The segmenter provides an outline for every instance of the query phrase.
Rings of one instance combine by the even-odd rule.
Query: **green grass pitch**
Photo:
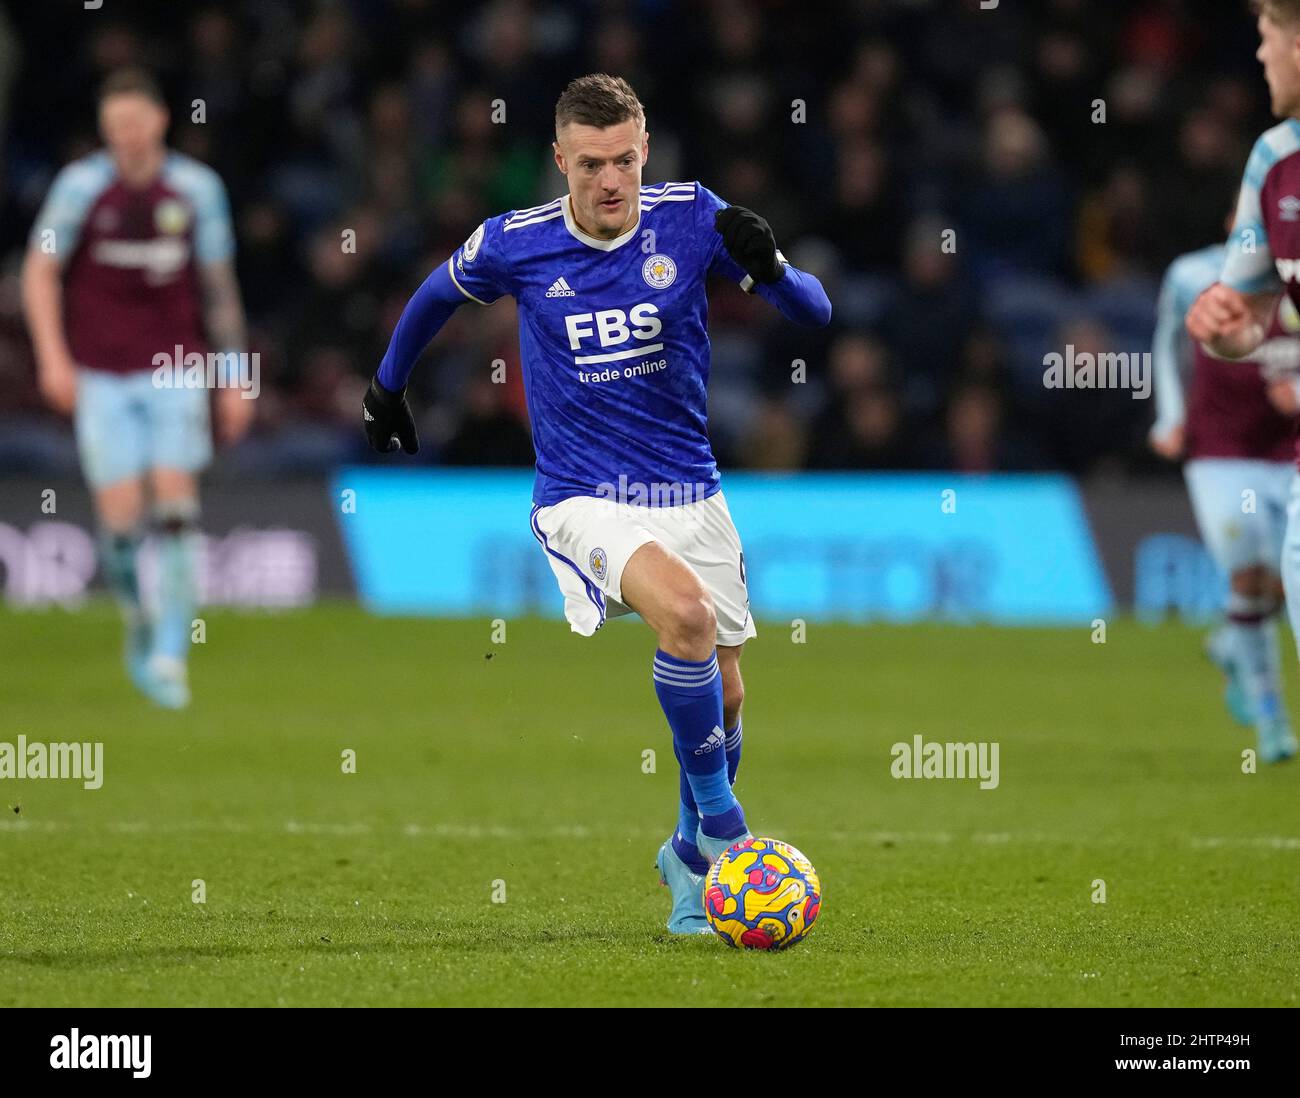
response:
[[[677,778],[670,740],[649,680],[653,637],[639,622],[621,621],[584,640],[558,622],[510,621],[505,645],[492,644],[490,622],[377,619],[345,604],[280,615],[207,614],[207,642],[193,654],[194,707],[174,716],[137,699],[119,669],[119,627],[112,606],[94,602],[81,612],[0,613],[0,740],[105,741],[105,784],[95,792],[69,781],[0,781],[0,977],[8,1005],[928,1005],[1295,1005],[1300,984],[1300,765],[1241,771],[1250,734],[1228,724],[1194,630],[1112,622],[1107,644],[1091,644],[1090,629],[1025,631],[974,627],[810,627],[805,644],[792,644],[790,627],[768,622],[744,655],[746,748],[738,789],[755,833],[788,839],[813,858],[826,887],[822,917],[806,941],[783,955],[739,953],[713,938],[676,939],[663,930],[669,900],[651,864],[675,817]],[[973,781],[892,779],[889,747],[919,734],[929,740],[999,742],[1001,786],[984,792]],[[357,773],[342,773],[343,750],[356,750]],[[206,904],[192,902],[193,880],[205,882]],[[1106,903],[1093,903],[1094,879],[1105,880]],[[656,772],[642,772],[645,750],[657,752]]]

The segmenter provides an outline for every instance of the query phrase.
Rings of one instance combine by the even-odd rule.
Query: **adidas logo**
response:
[[[701,746],[694,751],[694,755],[702,755],[711,753],[716,750],[724,749],[725,745],[725,738],[722,729],[715,727]]]
[[[571,288],[563,277],[559,277],[545,293],[545,297],[550,298],[571,297],[576,296],[576,292]]]

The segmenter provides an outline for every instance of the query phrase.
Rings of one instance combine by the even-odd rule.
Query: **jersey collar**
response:
[[[608,240],[592,237],[581,230],[574,220],[571,207],[571,194],[565,194],[561,201],[564,223],[570,234],[582,243],[597,250],[610,251],[621,247],[632,239],[639,227],[641,214],[640,197],[638,192],[638,214],[636,222],[620,236]]]

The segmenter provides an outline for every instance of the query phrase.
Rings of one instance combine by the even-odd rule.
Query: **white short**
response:
[[[628,560],[642,545],[655,540],[680,556],[696,571],[713,601],[717,619],[717,645],[736,646],[757,635],[750,613],[741,543],[721,490],[703,500],[678,506],[644,507],[597,497],[571,497],[551,506],[533,508],[531,520],[534,535],[545,552],[565,599],[565,614],[574,632],[592,636],[608,618],[633,612],[621,600],[621,577]]]
[[[1184,471],[1194,513],[1203,542],[1220,569],[1227,575],[1249,566],[1265,564],[1275,571],[1281,571],[1283,541],[1287,526],[1288,501],[1295,473],[1294,464],[1248,459],[1197,459],[1186,463]]]
[[[124,479],[139,478],[151,469],[168,468],[197,473],[209,466],[212,456],[208,390],[202,389],[161,388],[155,385],[151,369],[122,374],[83,368],[78,370],[75,416],[75,433],[83,471],[92,488],[100,488]]]
[[[1300,651],[1300,477],[1295,477],[1292,482],[1287,509],[1287,520],[1281,564],[1281,573],[1286,599],[1288,614],[1297,644],[1297,650]]]

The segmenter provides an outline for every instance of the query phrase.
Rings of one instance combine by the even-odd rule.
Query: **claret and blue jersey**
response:
[[[719,273],[750,289],[751,279],[728,254],[714,226],[715,214],[727,204],[699,183],[666,183],[641,187],[638,222],[612,241],[591,237],[576,225],[567,195],[531,209],[513,211],[487,220],[427,281],[408,306],[379,372],[380,383],[401,390],[419,353],[455,305],[468,301],[488,304],[507,294],[518,303],[521,359],[537,462],[534,502],[545,507],[575,495],[601,495],[620,483],[704,485],[703,497],[719,489],[719,475],[708,438],[706,402],[710,358],[705,280]],[[818,280],[789,267],[780,283],[755,288],[790,318],[803,323],[827,323],[830,307]]]
[[[1300,308],[1300,121],[1291,118],[1265,132],[1257,141],[1248,160],[1241,187],[1232,231],[1220,281],[1242,293],[1264,293],[1283,289]]]

